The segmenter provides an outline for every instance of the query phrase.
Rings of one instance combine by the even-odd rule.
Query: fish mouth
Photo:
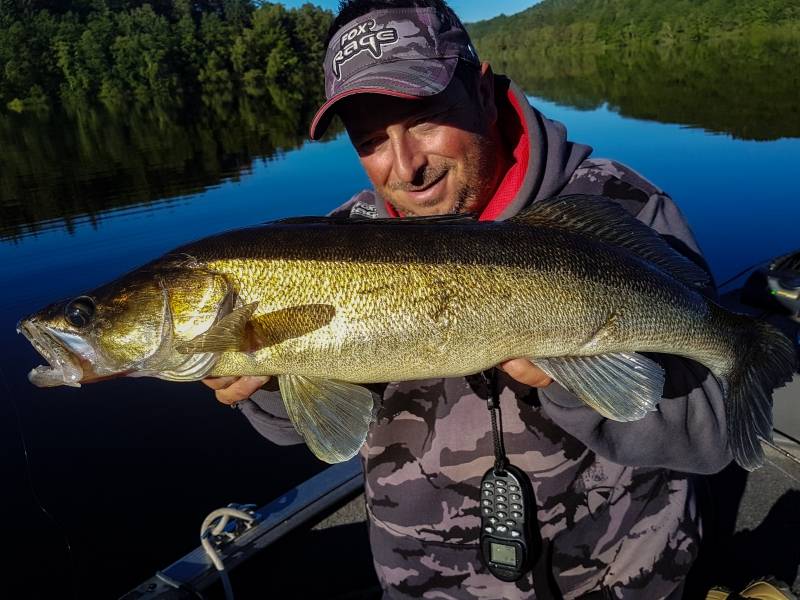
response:
[[[44,327],[29,321],[18,323],[17,332],[22,334],[48,363],[47,365],[40,365],[31,370],[28,375],[29,381],[39,387],[53,387],[63,385],[79,387],[84,374],[80,361],[71,351]]]

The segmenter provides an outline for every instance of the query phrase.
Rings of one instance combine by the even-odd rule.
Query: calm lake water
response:
[[[322,143],[271,145],[266,151],[253,144],[226,154],[223,143],[195,160],[167,164],[174,154],[138,147],[144,159],[125,163],[126,149],[94,169],[88,156],[61,150],[49,152],[48,177],[20,168],[0,183],[6,191],[0,211],[0,359],[0,470],[7,539],[16,540],[31,553],[19,553],[19,568],[40,574],[26,581],[32,591],[73,585],[75,597],[116,597],[198,544],[199,526],[206,513],[229,502],[265,502],[323,467],[304,447],[275,448],[252,430],[238,412],[218,404],[200,383],[179,384],[140,379],[110,381],[80,389],[38,389],[27,383],[26,372],[40,361],[37,354],[15,330],[17,320],[39,306],[98,285],[185,242],[220,231],[291,215],[324,214],[368,184],[344,135]],[[571,139],[593,145],[595,156],[610,157],[634,167],[674,197],[685,212],[719,282],[748,266],[800,247],[800,193],[795,182],[800,148],[800,138],[747,141],[678,124],[624,118],[605,105],[584,111],[532,97],[543,114],[567,124]],[[4,122],[19,143],[0,152],[24,165],[30,122]],[[70,198],[66,221],[58,213],[58,197]],[[30,206],[29,198],[51,198],[39,208]],[[190,156],[195,143],[188,138],[185,145]]]

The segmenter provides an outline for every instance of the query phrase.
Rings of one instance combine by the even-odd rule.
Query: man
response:
[[[355,218],[382,218],[472,211],[482,220],[507,219],[532,203],[558,194],[602,194],[613,198],[691,258],[704,266],[696,243],[680,211],[666,194],[624,165],[590,157],[591,148],[567,141],[564,127],[538,113],[515,85],[479,61],[461,22],[441,0],[345,0],[332,27],[324,67],[327,100],[311,124],[311,138],[319,139],[334,112],[340,115],[375,190],[362,192],[334,212]],[[563,597],[677,598],[698,549],[699,525],[690,473],[717,472],[729,462],[721,390],[706,370],[690,360],[657,356],[668,376],[658,411],[634,423],[609,422],[557,384],[525,358],[502,363],[497,379],[508,457],[533,481],[541,533],[552,549],[546,563]],[[383,391],[364,449],[367,508],[375,567],[387,598],[531,598],[534,594],[531,574],[512,584],[493,577],[479,560],[479,480],[494,460],[486,385],[480,377],[389,383]],[[266,378],[221,378],[207,381],[221,402],[235,404],[265,437],[282,444],[302,442],[288,421],[277,392],[257,391]]]

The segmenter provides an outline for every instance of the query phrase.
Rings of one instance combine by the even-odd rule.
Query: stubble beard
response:
[[[449,160],[426,167],[413,183],[393,182],[375,189],[379,196],[390,204],[401,216],[417,216],[414,211],[400,205],[394,197],[394,193],[424,189],[437,180],[452,173],[461,180],[455,192],[452,204],[446,212],[451,214],[462,213],[474,213],[478,215],[488,203],[497,185],[497,164],[498,148],[494,139],[488,135],[477,135],[476,147],[464,154],[463,173],[458,173],[458,162]],[[437,197],[419,205],[422,208],[435,207],[443,201]]]
[[[495,142],[489,137],[481,136],[478,147],[475,151],[468,154],[464,162],[465,167],[464,182],[457,191],[455,202],[451,213],[474,213],[477,217],[489,202],[496,188],[496,182],[497,178],[495,157],[497,148]]]

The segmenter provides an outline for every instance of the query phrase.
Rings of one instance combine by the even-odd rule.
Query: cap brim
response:
[[[431,96],[443,91],[449,84],[455,71],[458,58],[433,60],[406,60],[389,63],[379,63],[350,78],[351,85],[341,90],[325,102],[317,111],[311,123],[309,134],[312,140],[319,140],[327,129],[335,113],[334,106],[343,99],[358,94],[377,94],[413,100]]]

